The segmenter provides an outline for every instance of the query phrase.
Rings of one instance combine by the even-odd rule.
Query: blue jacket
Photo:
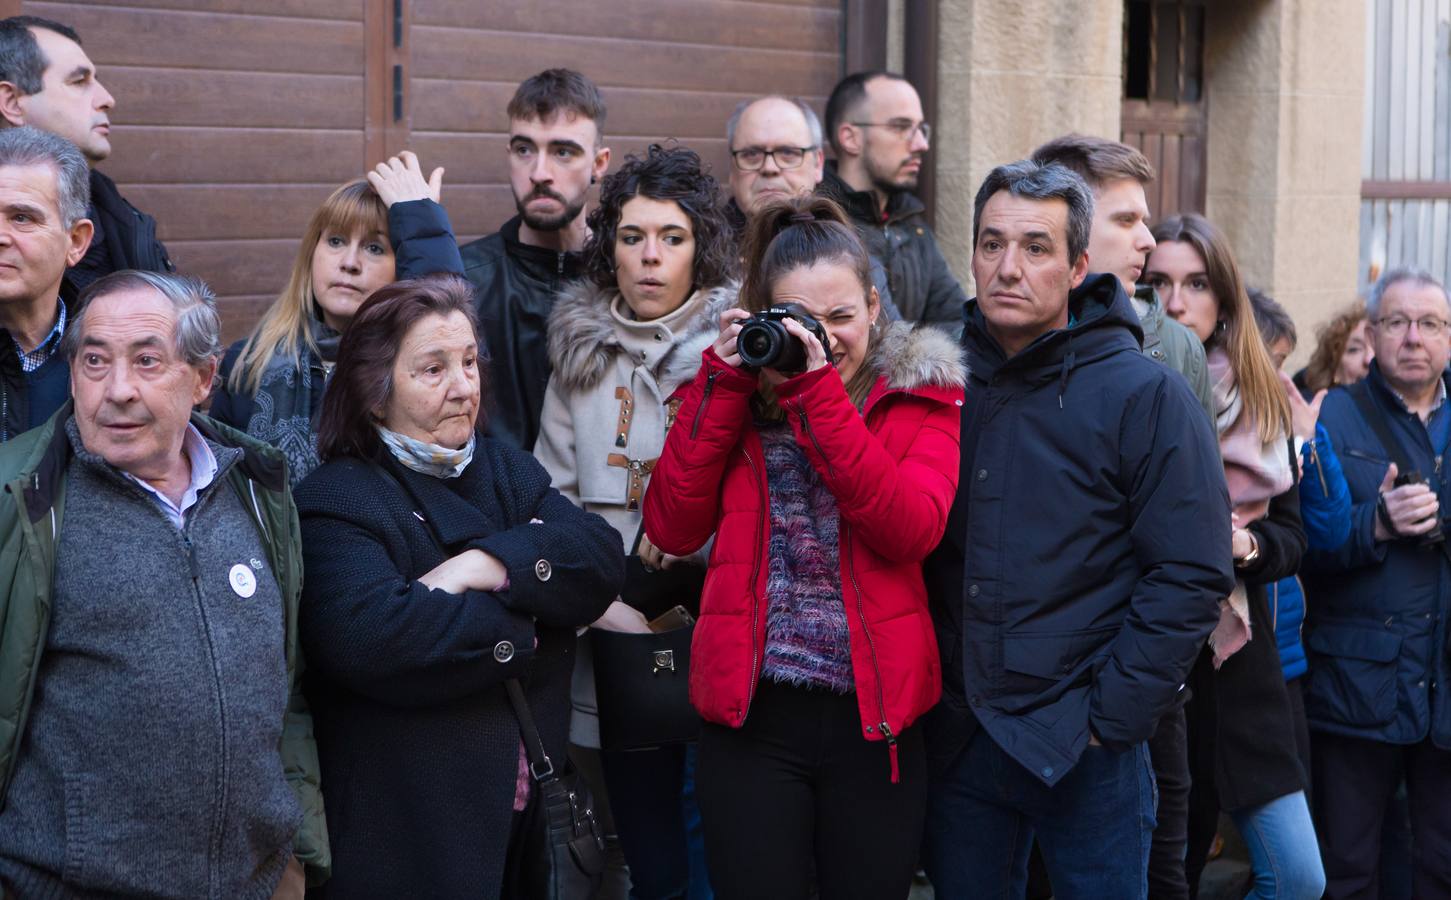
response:
[[[1141,354],[1139,321],[1115,277],[1092,274],[1069,298],[1073,324],[1042,336],[1009,360],[989,334],[978,303],[968,302],[963,340],[971,374],[963,411],[961,476],[946,535],[925,566],[944,672],[944,700],[927,718],[928,753],[935,768],[952,761],[981,724],[1004,750],[1050,786],[1073,768],[1093,732],[1108,748],[1123,750],[1149,737],[1177,694],[1218,617],[1218,600],[1231,592],[1230,510],[1216,438],[1193,392],[1180,374]]]
[[[1303,446],[1301,453],[1300,507],[1303,527],[1310,548],[1329,551],[1337,548],[1349,538],[1351,505],[1349,489],[1329,435],[1323,425],[1317,424],[1315,439]],[[1290,576],[1269,587],[1273,624],[1284,678],[1288,681],[1306,674],[1307,663],[1301,635],[1306,603],[1303,587],[1298,576]]]
[[[1448,693],[1447,635],[1451,597],[1451,564],[1439,549],[1421,547],[1415,539],[1378,543],[1373,536],[1378,492],[1391,458],[1354,403],[1349,389],[1330,392],[1323,404],[1320,420],[1339,449],[1352,501],[1349,539],[1331,551],[1312,547],[1306,558],[1307,589],[1315,599],[1306,621],[1306,647],[1311,659],[1304,704],[1311,729],[1394,744],[1418,743],[1429,735],[1437,747],[1451,750],[1451,697]],[[1365,384],[1411,464],[1432,481],[1444,512],[1451,507],[1451,476],[1440,463],[1444,447],[1433,448],[1426,427],[1393,395],[1374,362]]]

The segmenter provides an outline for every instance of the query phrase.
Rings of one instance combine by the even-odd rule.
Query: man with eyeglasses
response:
[[[1426,272],[1395,268],[1377,281],[1367,299],[1368,334],[1376,354],[1366,380],[1326,396],[1320,417],[1340,457],[1352,497],[1351,536],[1338,550],[1306,552],[1303,567],[1308,597],[1304,642],[1310,659],[1304,702],[1311,732],[1316,824],[1330,899],[1376,896],[1382,831],[1388,802],[1403,777],[1407,785],[1415,856],[1412,894],[1417,897],[1451,897],[1451,670],[1448,643],[1451,614],[1451,554],[1443,530],[1443,505],[1451,500],[1451,474],[1444,458],[1451,447],[1451,405],[1446,404],[1451,343],[1451,301],[1444,286]]]
[[[925,120],[917,91],[903,77],[883,71],[851,74],[837,84],[826,105],[826,130],[836,158],[822,176],[826,190],[840,197],[875,259],[879,259],[888,273],[893,299],[905,319],[931,323],[955,335],[961,332],[965,294],[945,261],[924,215],[924,205],[910,191],[917,186],[923,160],[930,146],[931,126]]]
[[[846,206],[845,190],[832,194],[822,183],[825,159],[821,123],[814,110],[801,99],[781,96],[768,96],[741,103],[727,122],[726,133],[732,159],[730,178],[731,197],[726,207],[726,215],[739,241],[743,237],[748,217],[773,200],[801,196],[818,191]],[[902,318],[892,300],[888,275],[877,258],[873,256],[871,275],[888,321]]]

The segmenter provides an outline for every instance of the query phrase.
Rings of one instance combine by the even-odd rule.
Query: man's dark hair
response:
[[[840,124],[859,107],[866,97],[866,86],[870,81],[879,78],[901,81],[908,80],[900,75],[884,71],[868,71],[850,74],[837,83],[828,100],[825,110],[825,125],[828,141],[839,158],[841,151],[837,135]]]
[[[606,176],[601,183],[599,203],[588,215],[587,221],[591,234],[584,251],[587,272],[594,283],[605,289],[616,288],[617,282],[614,260],[614,249],[623,206],[636,196],[676,203],[690,220],[695,249],[692,268],[692,280],[699,290],[723,285],[735,273],[736,261],[733,233],[722,211],[719,186],[715,178],[706,172],[698,154],[692,149],[651,144],[644,158],[631,154],[620,169]]]
[[[22,15],[0,20],[0,81],[12,82],[23,95],[31,95],[41,92],[43,75],[50,62],[41,50],[32,30],[42,28],[56,33],[81,45],[81,39],[75,30],[63,24],[41,17]]]
[[[994,168],[982,184],[975,198],[973,244],[975,249],[980,234],[982,213],[987,202],[997,193],[1005,191],[1015,196],[1035,200],[1061,200],[1067,204],[1067,238],[1069,264],[1076,262],[1087,249],[1093,218],[1093,195],[1084,179],[1067,167],[1056,163],[1043,165],[1032,160],[1024,160]]]
[[[1145,186],[1155,179],[1155,170],[1145,155],[1137,149],[1127,144],[1098,137],[1073,133],[1058,137],[1042,145],[1033,152],[1031,160],[1041,165],[1055,163],[1067,167],[1081,177],[1096,191],[1109,182],[1124,179],[1132,179]]]
[[[1292,349],[1298,342],[1296,327],[1292,318],[1282,305],[1259,289],[1248,286],[1247,291],[1256,325],[1267,348],[1282,339],[1288,339]]]
[[[544,120],[562,112],[570,112],[593,121],[602,136],[607,108],[598,87],[589,79],[577,71],[564,68],[552,68],[539,73],[522,82],[507,107],[507,114],[510,119],[533,120]]]

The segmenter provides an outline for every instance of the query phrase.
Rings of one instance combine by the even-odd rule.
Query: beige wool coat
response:
[[[534,455],[550,473],[554,487],[574,503],[605,518],[619,534],[625,553],[633,551],[642,520],[638,502],[648,481],[648,469],[660,455],[674,408],[668,401],[677,388],[693,379],[701,364],[701,353],[717,338],[719,314],[736,303],[737,286],[733,284],[695,292],[675,313],[647,322],[635,321],[619,291],[602,289],[586,280],[565,287],[550,316],[548,345],[552,364]],[[592,662],[587,641],[581,641],[574,679],[571,741],[584,747],[599,746]]]

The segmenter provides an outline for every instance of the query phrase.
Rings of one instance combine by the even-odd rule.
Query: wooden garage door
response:
[[[428,166],[446,166],[445,201],[461,239],[492,232],[514,212],[506,175],[504,108],[519,80],[552,65],[578,68],[601,84],[609,109],[607,136],[617,160],[657,139],[674,138],[699,150],[723,181],[728,171],[723,124],[739,100],[769,92],[803,95],[820,109],[840,70],[840,0],[553,0],[544,4],[472,0],[0,0],[0,14],[24,12],[68,23],[79,31],[103,81],[117,98],[112,157],[102,165],[137,206],[153,214],[179,268],[209,281],[220,295],[227,338],[242,335],[283,285],[308,216],[331,190],[398,149],[413,146]]]
[[[364,171],[366,159],[365,0],[129,0],[84,2],[24,2],[22,12],[54,19],[77,28],[103,82],[115,96],[112,156],[100,167],[117,180],[128,199],[158,219],[160,232],[180,270],[206,279],[219,295],[228,338],[240,335],[283,285],[307,218],[334,187]]]
[[[405,103],[414,148],[428,164],[447,167],[445,202],[459,235],[470,237],[493,231],[515,211],[507,180],[505,107],[520,80],[549,67],[567,66],[585,73],[600,85],[608,108],[606,134],[616,162],[658,140],[672,137],[700,152],[724,182],[729,160],[724,138],[724,123],[740,100],[770,92],[800,95],[821,109],[839,74],[841,13],[838,0],[743,2],[739,0],[553,0],[547,3],[485,3],[478,0],[411,0],[409,95]]]

